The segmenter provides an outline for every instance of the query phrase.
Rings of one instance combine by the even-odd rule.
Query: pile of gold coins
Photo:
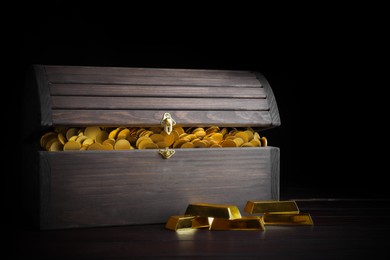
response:
[[[40,146],[45,150],[52,151],[91,150],[120,150],[143,149],[186,148],[211,148],[234,147],[256,147],[267,146],[267,139],[263,136],[261,137],[257,132],[250,128],[245,128],[241,129],[235,128],[221,128],[217,126],[213,126],[205,128],[201,127],[190,127],[184,128],[179,126],[175,126],[170,134],[166,134],[163,127],[151,127],[147,128],[135,127],[107,127],[89,126],[87,127],[56,127],[43,134],[40,140]]]

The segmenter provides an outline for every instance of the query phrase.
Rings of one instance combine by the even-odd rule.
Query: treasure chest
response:
[[[280,120],[277,105],[270,85],[262,74],[250,71],[105,67],[34,65],[27,77],[25,92],[23,175],[24,179],[24,193],[27,216],[41,229],[50,229],[164,223],[173,215],[181,215],[188,204],[200,202],[230,204],[243,209],[248,200],[279,200],[279,149],[266,141],[266,130],[279,126]]]

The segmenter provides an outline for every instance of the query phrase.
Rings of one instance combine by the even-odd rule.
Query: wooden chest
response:
[[[266,79],[258,72],[242,71],[101,67],[63,66],[34,65],[27,79],[24,125],[25,137],[23,161],[24,171],[24,189],[27,216],[42,229],[52,229],[158,223],[164,223],[170,216],[182,214],[189,203],[204,202],[236,205],[242,210],[248,200],[279,200],[279,148],[270,145],[266,147],[180,148],[172,149],[174,153],[170,159],[163,158],[164,149],[156,149],[61,151],[46,151],[40,147],[40,137],[52,127],[85,127],[90,126],[111,127],[162,127],[164,114],[168,113],[178,127],[189,128],[218,126],[219,128],[238,129],[250,127],[266,137],[266,130],[280,125],[280,119],[274,95]]]

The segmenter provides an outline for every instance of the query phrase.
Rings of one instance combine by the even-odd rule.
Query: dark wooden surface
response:
[[[40,190],[40,201],[41,217],[40,224],[43,229],[134,224],[163,223],[171,215],[183,215],[187,204],[200,202],[209,203],[232,204],[243,208],[248,200],[254,199],[261,200],[279,199],[279,149],[275,147],[263,147],[246,149],[234,148],[206,149],[176,149],[176,153],[169,160],[162,158],[157,149],[149,150],[111,151],[44,152],[40,152],[40,185],[34,189]]]
[[[10,252],[8,259],[32,258],[43,259],[389,259],[390,255],[389,249],[390,213],[389,200],[319,199],[296,200],[300,210],[311,214],[315,226],[266,226],[265,231],[211,231],[202,229],[198,230],[176,232],[165,229],[164,224],[111,227],[42,231],[18,228],[13,228],[13,246],[7,248]]]

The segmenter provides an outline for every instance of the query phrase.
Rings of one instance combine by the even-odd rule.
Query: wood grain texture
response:
[[[134,110],[183,110],[204,110],[208,111],[213,110],[231,110],[244,111],[259,110],[269,110],[267,100],[263,99],[241,99],[219,98],[212,99],[208,98],[187,98],[137,97],[102,97],[66,96],[52,96],[51,99],[52,109],[92,109],[109,110],[113,109]]]
[[[133,76],[160,77],[194,78],[208,78],[217,79],[242,78],[255,78],[256,76],[252,73],[248,71],[228,70],[213,70],[195,69],[153,68],[118,67],[100,67],[78,66],[67,66],[51,65],[46,67],[48,75],[74,75],[78,74],[85,75],[95,75],[97,74],[107,76],[113,75],[118,76],[126,75]]]
[[[169,112],[178,125],[187,126],[194,126],[203,127],[217,125],[223,127],[257,127],[265,129],[271,126],[272,121],[268,111],[195,111],[169,110],[56,110],[52,110],[53,124],[59,126],[79,126],[81,127],[93,125],[104,126],[140,126],[144,127],[151,126],[160,126],[162,117],[165,112]]]
[[[150,97],[189,97],[212,98],[266,98],[266,95],[262,87],[256,87],[240,88],[224,86],[225,87],[201,86],[183,86],[133,85],[120,85],[88,84],[50,84],[50,92],[52,96],[106,96],[111,97],[115,96]]]
[[[267,100],[269,107],[269,112],[272,119],[272,127],[276,127],[281,125],[281,122],[278,108],[275,96],[270,85],[268,81],[261,73],[255,72],[254,73],[257,78],[261,83],[267,96]]]
[[[40,116],[41,114],[41,126],[50,126],[52,125],[50,95],[50,91],[48,85],[48,81],[45,69],[45,67],[40,65],[35,65],[34,68],[35,74],[35,78],[36,82],[32,84],[33,88],[35,83],[38,88],[39,97],[41,111]]]
[[[163,158],[158,154],[158,150],[104,151],[56,152],[40,152],[42,189],[41,229],[48,229],[96,226],[159,223],[163,223],[172,215],[183,214],[188,204],[198,202],[229,204],[237,205],[242,210],[247,201],[255,198],[264,200],[277,199],[279,195],[271,187],[277,185],[271,182],[277,179],[272,175],[280,173],[271,171],[275,169],[271,164],[272,153],[277,153],[279,149],[268,147],[240,149],[233,148],[209,149],[177,149],[175,155],[169,160]]]

